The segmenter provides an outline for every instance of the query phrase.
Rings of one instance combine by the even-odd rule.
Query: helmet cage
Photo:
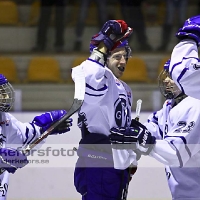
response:
[[[15,100],[14,95],[14,90],[12,86],[8,81],[7,83],[5,83],[1,85],[0,86],[0,111],[3,112],[8,112],[13,106]]]
[[[127,62],[129,58],[132,57],[132,51],[130,47],[131,46],[126,46],[125,49],[127,54],[125,55],[127,55],[126,60]]]
[[[161,94],[167,99],[173,99],[177,97],[181,92],[181,91],[174,82],[174,84],[168,84],[165,80],[168,78],[172,80],[172,79],[168,71],[169,70],[163,69],[158,77],[158,83]]]

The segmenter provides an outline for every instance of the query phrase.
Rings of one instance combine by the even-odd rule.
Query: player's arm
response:
[[[193,107],[188,110],[187,116],[183,115],[179,116],[179,119],[175,125],[169,131],[166,127],[166,132],[163,140],[156,139],[151,133],[144,125],[137,121],[132,122],[132,127],[127,129],[119,128],[112,128],[110,138],[113,148],[120,149],[120,148],[125,149],[131,149],[134,151],[139,151],[143,155],[148,155],[154,158],[165,165],[177,167],[183,167],[192,156],[196,154],[199,150],[199,144],[200,142],[198,138],[199,130],[198,132],[199,126],[199,114],[200,110],[196,107],[197,108]]]
[[[186,159],[182,163],[180,157],[180,152],[183,156],[186,151],[182,151],[181,147],[183,147],[183,146],[177,144],[182,144],[179,139],[175,138],[172,138],[176,140],[174,141],[173,139],[173,144],[171,143],[169,139],[159,140],[154,137],[144,125],[136,121],[134,126],[125,131],[121,128],[112,128],[111,131],[111,135],[109,136],[112,144],[112,148],[117,149],[126,149],[130,150],[131,149],[136,152],[138,153],[138,152],[142,155],[148,155],[154,158],[165,165],[171,166],[182,167],[185,163]]]
[[[109,20],[104,24],[99,33],[95,34],[92,38],[90,44],[91,53],[90,57],[79,66],[77,67],[80,67],[84,69],[84,71],[86,79],[86,95],[85,101],[87,101],[87,96],[91,98],[94,97],[101,97],[107,92],[108,86],[108,80],[107,82],[108,77],[105,76],[106,69],[105,68],[107,57],[108,52],[112,50],[117,46],[124,40],[130,36],[132,32],[132,29],[128,27],[126,23],[122,20]],[[72,80],[74,75],[73,72],[73,68],[72,70]]]
[[[125,128],[113,128],[109,131],[111,131],[110,140],[112,144],[112,148],[117,149],[128,149],[130,152],[130,148],[131,150],[136,152],[141,154],[139,155],[149,155],[165,165],[174,166],[180,166],[180,163],[177,154],[177,150],[167,140],[158,140],[153,136],[152,135],[144,125],[136,121],[135,120],[135,124],[132,127],[124,129]]]
[[[11,144],[17,144],[20,138],[22,144],[26,146],[28,144],[35,140],[37,138],[44,132],[54,123],[63,117],[66,113],[66,111],[64,110],[57,110],[53,111],[50,111],[34,117],[34,119],[29,123],[23,123],[19,121],[12,117],[13,123],[15,123],[18,131],[17,130],[17,135],[13,134],[9,137],[9,139],[8,143]],[[57,129],[52,132],[51,134],[61,134],[70,131],[70,126],[72,126],[72,118],[70,118]],[[41,144],[45,142],[45,140],[41,142]]]
[[[169,131],[167,126],[166,124],[165,130],[165,134],[163,142],[162,144],[162,141],[157,141],[155,146],[150,154],[152,156],[158,160],[162,162],[167,162],[167,165],[175,166],[179,166],[181,167],[185,165],[190,158],[196,154],[199,150],[200,139],[199,138],[199,130],[200,122],[199,117],[200,109],[198,103],[198,101],[188,97],[187,101],[181,106],[186,107],[187,107],[187,112],[184,111],[184,113],[180,112],[173,116],[176,120],[176,124],[175,122]]]
[[[15,173],[15,171],[19,168],[21,168],[28,164],[28,161],[26,156],[22,153],[15,149],[7,147],[3,147],[5,148],[0,148],[0,174],[2,174],[5,170],[9,172],[10,173]],[[3,136],[2,132],[2,128],[0,125],[0,132]]]
[[[180,41],[174,48],[172,52],[171,58],[171,62],[169,70],[172,78],[183,92],[188,95],[196,98],[200,99],[200,91],[198,86],[200,83],[200,62],[198,56],[198,48],[200,44],[200,15],[187,19],[189,20],[186,20],[182,28],[181,27],[177,33],[176,32],[176,37],[180,39]]]
[[[148,120],[147,118],[147,122],[144,123],[144,124],[154,137],[156,137],[156,139],[160,139],[159,140],[163,138],[163,134],[164,134],[162,130],[163,130],[163,124],[161,124],[161,122],[163,118],[163,109],[160,110],[155,112],[149,115]]]
[[[26,155],[25,155],[21,152],[16,149],[11,148],[7,147],[8,148],[4,147],[6,148],[0,148],[0,175],[4,170],[5,170],[9,172],[10,173],[15,173],[16,170],[25,166],[29,163],[28,162]],[[3,169],[3,170],[1,173],[1,169]]]

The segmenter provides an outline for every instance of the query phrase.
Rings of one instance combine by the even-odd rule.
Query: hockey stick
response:
[[[27,153],[43,140],[53,131],[57,128],[64,122],[68,119],[77,111],[78,111],[82,104],[84,100],[85,90],[85,78],[83,69],[79,67],[75,68],[73,68],[74,72],[74,76],[75,88],[73,104],[72,105],[68,112],[59,120],[57,121],[46,130],[40,137],[36,139],[25,147],[22,151],[25,155]]]
[[[139,121],[141,108],[142,102],[142,100],[140,99],[138,99],[136,107],[136,115],[135,120],[138,121]]]
[[[127,200],[128,190],[129,185],[130,181],[129,179],[131,174],[131,170],[133,166],[132,164],[131,164],[128,169],[128,181],[124,190],[122,194],[122,199],[120,200]],[[137,100],[136,109],[136,115],[135,120],[139,121],[141,108],[142,102],[142,100],[140,99]]]
[[[67,113],[61,119],[57,121],[46,130],[40,137],[36,139],[25,147],[25,148],[22,149],[22,151],[25,155],[27,153],[43,140],[54,130],[57,128],[64,122],[68,119],[77,111],[78,111],[83,103],[84,99],[85,91],[85,78],[83,69],[79,67],[80,68],[76,67],[78,68],[73,68],[74,72],[74,78],[75,86],[74,99],[71,107]],[[5,171],[7,170],[3,168],[1,169],[0,170],[0,175]]]

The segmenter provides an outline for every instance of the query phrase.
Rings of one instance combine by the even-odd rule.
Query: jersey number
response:
[[[176,129],[175,132],[178,133],[186,133],[190,132],[193,128],[195,124],[195,122],[194,121],[190,122],[187,126],[187,123],[184,121],[180,121],[176,124],[180,127]]]
[[[191,131],[195,125],[195,122],[194,121],[190,122],[187,126],[187,123],[184,121],[180,121],[177,123],[177,127],[178,126],[180,127],[174,130],[176,131],[173,132],[178,133],[187,133]],[[165,128],[165,136],[168,132],[168,126],[166,123]]]

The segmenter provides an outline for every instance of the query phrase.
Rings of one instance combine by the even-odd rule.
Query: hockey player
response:
[[[90,48],[92,52],[89,58],[77,67],[81,68],[84,70],[86,82],[86,91],[84,101],[79,114],[78,124],[81,130],[82,136],[77,153],[79,157],[76,166],[74,174],[74,183],[77,190],[82,196],[82,199],[93,200],[114,200],[121,199],[122,193],[128,180],[128,170],[126,170],[131,163],[131,158],[126,163],[122,162],[121,170],[115,169],[114,170],[112,152],[110,142],[108,137],[110,128],[114,126],[129,126],[131,121],[132,92],[129,86],[119,79],[124,73],[131,51],[127,39],[132,32],[132,31],[123,20],[110,20],[105,23],[100,32],[92,37]],[[73,77],[73,69],[72,71],[72,79]]]
[[[166,165],[166,175],[168,180],[168,184],[172,195],[172,200],[200,200],[200,186],[199,172],[200,162],[200,138],[199,134],[200,124],[200,100],[188,96],[183,93],[182,92],[171,78],[169,72],[169,62],[167,62],[163,71],[159,77],[161,91],[167,100],[165,102],[162,109],[150,115],[147,123],[143,124],[133,120],[131,124],[131,128],[115,128],[111,129],[111,133],[110,137],[113,144],[115,144],[113,148],[117,148],[119,144],[123,144],[123,148],[131,148],[125,144],[132,144],[132,149],[138,151],[142,154],[151,156],[160,162]]]
[[[9,179],[9,173],[15,173],[16,170],[23,167],[28,164],[28,160],[26,156],[21,152],[19,150],[37,138],[45,131],[51,126],[51,124],[60,119],[66,112],[65,110],[58,110],[45,113],[39,116],[36,116],[31,123],[23,123],[17,120],[13,115],[7,112],[12,108],[14,101],[14,90],[12,86],[3,74],[0,74],[0,170],[0,200],[5,200],[7,194]],[[69,131],[72,124],[72,119],[70,119],[58,130],[54,131],[50,134],[56,134],[63,133]],[[42,140],[41,144],[45,142]]]
[[[200,61],[198,55],[198,48],[200,44],[200,15],[189,18],[189,19],[186,20],[182,28],[180,28],[176,34],[176,37],[180,39],[180,41],[174,48],[171,55],[171,62],[169,70],[169,72],[172,78],[183,92],[192,97],[200,99],[200,92],[199,88],[200,80]]]

